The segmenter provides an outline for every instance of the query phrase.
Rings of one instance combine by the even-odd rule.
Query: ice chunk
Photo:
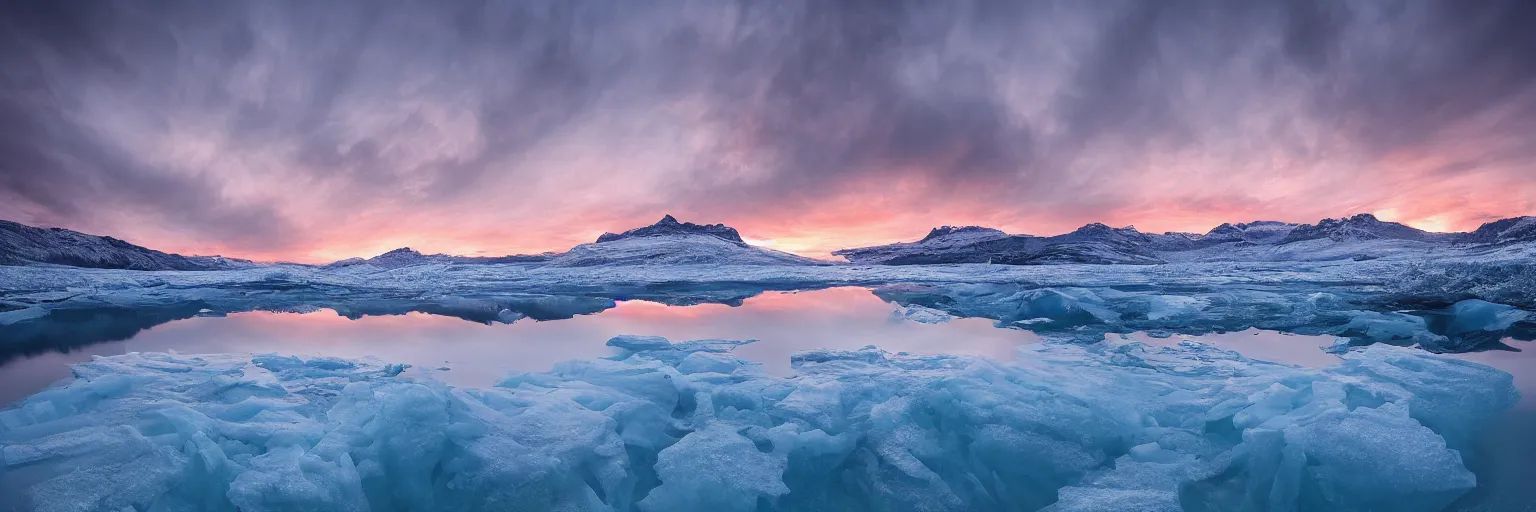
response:
[[[730,425],[714,423],[688,434],[659,453],[655,470],[662,483],[638,504],[643,511],[666,512],[684,510],[733,511],[748,512],[758,510],[759,500],[771,503],[778,497],[790,491],[782,479],[787,466],[787,454],[762,449]]]
[[[972,357],[891,355],[876,348],[801,353],[792,358],[796,376],[777,378],[729,354],[740,342],[718,340],[672,343],[664,339],[626,336],[609,341],[622,352],[611,358],[561,363],[548,373],[514,373],[491,389],[466,389],[404,374],[385,362],[277,356],[138,354],[101,358],[77,366],[75,382],[33,396],[0,413],[0,490],[0,507],[43,510],[719,510],[1439,510],[1477,483],[1459,452],[1518,397],[1508,373],[1407,348],[1377,345],[1345,353],[1339,365],[1315,370],[1262,362],[1191,341],[1168,347],[1108,343],[1032,345],[1010,364]]]
[[[1498,304],[1476,299],[1459,301],[1450,308],[1451,320],[1445,330],[1452,334],[1459,334],[1477,331],[1502,331],[1527,318],[1530,313],[1508,305]]]
[[[892,312],[891,318],[895,320],[909,320],[915,322],[927,324],[938,324],[950,321],[953,317],[949,314],[943,311],[919,305],[913,304]]]
[[[678,371],[685,374],[703,373],[708,372],[730,374],[747,362],[727,354],[704,352],[693,352],[684,357],[677,367]]]

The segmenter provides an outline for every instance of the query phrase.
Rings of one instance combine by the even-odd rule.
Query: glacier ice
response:
[[[1536,293],[1536,268],[1525,255],[1493,261],[1208,262],[1155,265],[1081,265],[1015,266],[978,264],[921,266],[645,265],[573,267],[444,262],[385,269],[364,265],[337,269],[276,265],[223,271],[163,272],[0,266],[0,361],[21,353],[124,338],[141,329],[179,318],[250,311],[311,311],[325,307],[350,318],[418,312],[456,317],[481,323],[560,319],[605,311],[621,300],[643,300],[679,305],[710,303],[741,305],[744,300],[769,290],[809,290],[846,286],[865,287],[915,313],[911,320],[940,321],[946,316],[990,318],[1005,326],[1033,330],[1047,336],[1093,342],[1110,333],[1199,334],[1256,328],[1290,333],[1343,336],[1357,346],[1383,342],[1447,352],[1499,349],[1504,338],[1536,339]],[[1461,327],[1471,320],[1441,321],[1474,312],[1457,303],[1476,300],[1520,309],[1470,330]],[[642,237],[608,242],[622,245],[650,240]]]
[[[1439,308],[1394,310],[1371,304],[1347,290],[1320,290],[1308,287],[1250,286],[1213,286],[1160,289],[1144,286],[1075,286],[1045,287],[1029,284],[979,283],[892,284],[872,289],[882,299],[904,305],[908,311],[934,310],[946,316],[992,318],[998,327],[1026,328],[1043,336],[1091,343],[1102,339],[1105,334],[1144,331],[1158,336],[1238,331],[1254,328],[1308,335],[1331,335],[1349,339],[1354,347],[1378,343],[1420,347],[1437,352],[1462,352],[1499,348],[1504,338],[1530,339],[1536,336],[1529,312],[1514,306],[1467,298]]]
[[[916,304],[910,304],[891,312],[890,319],[898,321],[903,320],[927,324],[936,324],[948,322],[953,319],[953,316],[941,310],[936,309]]]
[[[0,411],[0,487],[9,503],[39,510],[617,510],[621,511],[934,510],[1439,510],[1477,484],[1462,455],[1484,427],[1519,399],[1509,373],[1412,349],[1378,345],[1350,352],[1334,367],[1308,369],[1247,359],[1235,353],[1188,341],[1175,346],[1046,343],[1027,347],[1009,364],[975,357],[892,354],[873,348],[795,354],[793,377],[775,377],[730,353],[744,341],[708,340],[673,343],[661,337],[623,336],[610,340],[615,357],[559,363],[549,372],[513,372],[492,388],[457,388],[379,361],[274,356],[139,353],[99,358],[75,367],[75,380]],[[1171,314],[1192,305],[1176,301],[1158,307]]]

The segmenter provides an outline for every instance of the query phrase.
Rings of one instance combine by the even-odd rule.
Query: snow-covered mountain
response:
[[[441,254],[425,254],[409,248],[396,249],[371,258],[354,258],[329,264],[325,268],[335,269],[357,267],[392,269],[432,264],[490,264],[521,263],[540,264],[555,267],[586,267],[612,265],[661,264],[822,265],[826,262],[753,246],[746,243],[735,229],[721,224],[699,224],[679,221],[671,215],[667,215],[657,223],[619,233],[604,233],[593,243],[579,245],[566,252],[494,257],[478,257]]]
[[[1249,246],[1275,243],[1283,239],[1299,226],[1298,224],[1273,221],[1254,221],[1256,222],[1234,224],[1224,223],[1203,234],[1172,232],[1152,236],[1154,249],[1160,251],[1183,251],[1227,244],[1238,246]]]
[[[1527,242],[1536,242],[1536,217],[1528,216],[1503,219],[1483,224],[1475,231],[1458,235],[1453,239],[1458,242],[1472,244],[1486,244],[1497,245]]]
[[[737,231],[733,228],[720,224],[710,224],[706,225],[687,222],[680,222],[674,217],[668,214],[655,224],[629,230],[619,234],[605,233],[599,236],[596,243],[604,243],[627,239],[646,237],[679,236],[705,235],[715,237],[739,245],[745,246],[746,244]]]
[[[1381,221],[1368,213],[1337,219],[1325,219],[1313,225],[1268,221],[1234,224],[1225,223],[1204,234],[1180,233],[1146,234],[1132,227],[1114,228],[1096,222],[1066,234],[1047,237],[1008,235],[992,228],[962,227],[971,236],[952,238],[944,236],[955,228],[937,228],[921,241],[834,251],[854,263],[899,265],[953,263],[1040,264],[1071,263],[1104,264],[1150,264],[1180,261],[1293,261],[1356,260],[1415,254],[1455,254],[1523,243],[1536,243],[1536,217],[1519,217],[1491,222],[1470,233],[1432,233],[1394,222]]]
[[[832,253],[858,264],[906,265],[972,263],[1023,265],[1048,264],[1147,264],[1200,261],[1302,261],[1359,260],[1403,256],[1515,255],[1536,254],[1536,231],[1536,217],[1516,217],[1489,222],[1469,233],[1433,233],[1363,214],[1309,224],[1262,221],[1217,226],[1206,233],[1142,233],[1133,227],[1115,228],[1097,222],[1054,237],[1013,234],[980,226],[946,226],[935,228],[918,241],[839,250]],[[747,244],[736,229],[723,225],[681,222],[669,214],[655,224],[617,233],[603,233],[596,242],[575,246],[567,252],[491,257],[427,254],[405,247],[370,258],[352,258],[322,266],[329,269],[357,267],[391,269],[431,264],[493,264],[522,263],[555,267],[705,264],[750,265],[823,265],[831,263]],[[143,270],[218,270],[256,266],[251,261],[214,256],[182,256],[141,247],[111,237],[90,235],[59,228],[39,228],[0,220],[0,265],[54,264],[80,267]]]
[[[1298,225],[1277,244],[1283,244],[1309,240],[1326,239],[1336,242],[1344,242],[1385,239],[1393,240],[1430,241],[1450,240],[1452,235],[1428,232],[1398,223],[1381,221],[1371,214],[1359,214],[1351,217],[1338,219],[1325,219],[1314,225]]]
[[[839,250],[832,253],[857,263],[904,265],[919,264],[980,263],[1013,264],[1089,263],[1102,264],[1153,264],[1162,262],[1149,249],[1151,238],[1132,227],[1115,228],[1094,222],[1067,234],[1048,237],[1025,235],[1009,235],[994,229],[971,226],[960,228],[944,227],[935,229],[926,237],[918,242],[893,244],[881,246]]]
[[[878,261],[893,264],[907,264],[938,263],[935,258],[942,259],[949,255],[963,253],[969,248],[979,244],[1007,238],[1011,236],[1026,237],[1030,235],[1011,235],[996,229],[977,226],[942,226],[931,230],[928,235],[916,242],[907,242],[863,248],[843,249],[832,253],[854,262]]]
[[[444,264],[449,263],[472,264],[535,263],[547,261],[555,256],[554,252],[535,255],[513,255],[494,257],[464,256],[441,254],[424,254],[408,247],[404,247],[387,252],[371,258],[352,258],[335,262],[324,266],[326,268],[341,268],[365,265],[385,269],[393,269],[428,264]]]
[[[0,220],[0,265],[53,264],[80,267],[137,270],[221,270],[255,265],[251,261],[213,256],[185,256],[153,250],[110,237],[90,235],[62,228],[41,228]]]
[[[754,265],[824,265],[829,263],[784,252],[753,246],[746,243],[735,229],[719,224],[705,225],[677,221],[672,215],[667,215],[655,224],[618,233],[604,233],[593,243],[579,245],[564,253],[554,256],[547,264],[553,267],[582,267],[616,265],[678,265],[701,264]]]

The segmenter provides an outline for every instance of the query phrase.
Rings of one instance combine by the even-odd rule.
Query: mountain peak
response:
[[[628,230],[621,233],[605,233],[598,237],[597,244],[630,238],[677,235],[704,235],[711,236],[740,245],[747,245],[736,230],[723,224],[697,224],[690,222],[681,222],[668,213],[660,220],[653,225]]]
[[[1317,225],[1318,227],[1351,225],[1364,226],[1380,225],[1384,224],[1401,225],[1397,223],[1385,222],[1380,220],[1372,214],[1368,213],[1361,213],[1346,217],[1342,217],[1337,219],[1329,218],[1322,219]]]
[[[1199,237],[1204,243],[1234,242],[1241,241],[1259,243],[1268,243],[1280,240],[1290,234],[1297,226],[1296,224],[1274,221],[1259,220],[1245,223],[1222,223]]]
[[[1005,235],[1005,233],[997,229],[973,225],[965,226],[954,226],[946,225],[934,228],[923,238],[918,243],[926,242],[936,238],[957,234],[967,234],[965,233],[996,235]]]
[[[1382,222],[1371,213],[1361,213],[1353,216],[1349,218],[1350,221],[1359,222]]]
[[[375,266],[385,268],[396,268],[415,265],[426,262],[427,257],[421,253],[408,247],[403,247],[395,249],[365,260],[364,261]]]
[[[1278,243],[1282,244],[1299,241],[1325,238],[1335,241],[1380,239],[1425,240],[1432,238],[1437,235],[1395,222],[1381,221],[1371,213],[1363,213],[1338,219],[1328,218],[1323,219],[1316,224],[1305,224],[1298,226]]]
[[[1067,235],[1081,235],[1104,236],[1115,234],[1122,235],[1137,236],[1142,234],[1133,226],[1127,226],[1123,228],[1115,228],[1103,223],[1095,222],[1084,225]]]

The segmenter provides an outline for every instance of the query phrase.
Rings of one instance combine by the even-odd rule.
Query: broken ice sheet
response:
[[[1269,510],[1439,510],[1476,485],[1464,451],[1486,425],[1519,399],[1508,373],[1411,349],[1379,345],[1346,354],[1339,364],[1315,370],[1258,361],[1206,345],[1036,344],[1010,364],[966,356],[899,356],[874,349],[805,352],[794,356],[795,377],[775,377],[730,353],[739,343],[719,339],[675,344],[661,338],[622,336],[609,341],[619,356],[562,363],[547,372],[516,372],[494,387],[474,390],[409,376],[380,361],[233,355],[126,354],[77,365],[75,382],[34,396],[0,414],[0,448],[8,475],[24,475],[29,485],[5,498],[41,510],[63,510],[87,502],[103,509],[216,510],[821,510],[871,507],[886,510],[1118,510],[1130,503],[1147,510],[1176,510],[1180,503],[1203,503],[1212,509],[1235,510],[1261,503]]]

